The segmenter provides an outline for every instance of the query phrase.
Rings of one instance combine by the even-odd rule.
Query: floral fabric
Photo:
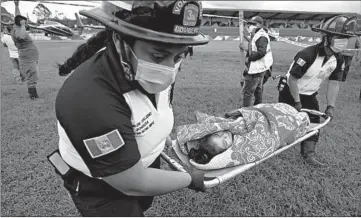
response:
[[[283,103],[277,103],[273,104],[260,104],[256,106],[239,109],[239,116],[228,118],[217,117],[205,114],[206,113],[196,112],[197,123],[179,126],[176,130],[178,144],[181,151],[186,155],[192,147],[199,148],[199,140],[208,135],[220,131],[229,130],[234,136],[233,145],[225,151],[212,158],[210,162],[206,164],[199,164],[190,159],[190,163],[195,167],[202,170],[212,170],[246,164],[254,162],[266,157],[279,148],[293,142],[298,138],[302,136],[306,133],[310,123],[307,113],[296,111],[293,107]]]

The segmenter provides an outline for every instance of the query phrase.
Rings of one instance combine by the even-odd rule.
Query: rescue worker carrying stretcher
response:
[[[59,150],[48,156],[49,161],[53,164],[64,181],[64,185],[70,194],[79,212],[84,216],[141,216],[151,206],[154,196],[173,192],[187,187],[197,191],[204,191],[204,172],[196,171],[189,173],[160,170],[160,154],[164,150],[166,141],[171,142],[169,135],[173,129],[174,118],[171,104],[175,79],[188,46],[206,45],[209,39],[199,32],[202,14],[201,2],[192,0],[165,1],[159,0],[147,0],[145,1],[103,1],[100,7],[85,11],[79,11],[81,15],[94,19],[106,26],[106,30],[100,32],[78,47],[72,57],[59,67],[59,75],[66,75],[75,70],[64,83],[56,98],[56,115],[58,122]]]
[[[281,78],[279,82],[279,102],[287,103],[293,106],[298,110],[302,108],[315,110],[319,111],[319,104],[316,97],[321,84],[327,80],[327,107],[324,113],[328,116],[333,117],[336,100],[339,90],[339,81],[343,81],[343,74],[342,67],[344,60],[340,52],[344,51],[348,43],[348,38],[354,36],[355,22],[351,22],[350,17],[340,15],[331,18],[324,23],[321,28],[312,28],[313,31],[322,32],[322,41],[317,44],[306,48],[297,53],[292,63],[286,76]],[[319,139],[318,134],[307,139],[301,143],[301,154],[306,163],[317,166],[327,166],[315,158],[315,153],[316,144]],[[311,123],[320,123],[320,117],[309,114]]]

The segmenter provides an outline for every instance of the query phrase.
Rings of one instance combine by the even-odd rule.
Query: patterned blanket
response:
[[[234,117],[228,118],[217,117],[205,114],[206,113],[196,112],[197,124],[192,124],[184,125],[177,127],[176,132],[178,145],[181,150],[186,156],[191,148],[198,148],[200,139],[210,134],[220,131],[229,130],[234,136],[234,140],[232,146],[225,151],[212,158],[208,164],[199,164],[190,159],[190,164],[199,169],[204,170],[212,170],[246,164],[254,162],[266,157],[279,148],[293,142],[298,138],[302,136],[306,133],[310,123],[308,115],[304,112],[299,112],[289,105],[282,103],[276,103],[274,104],[260,104],[256,106],[238,109],[239,115]]]

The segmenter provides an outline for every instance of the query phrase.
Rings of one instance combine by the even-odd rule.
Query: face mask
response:
[[[336,53],[338,53],[344,51],[346,48],[348,43],[348,39],[333,39],[333,45],[330,46],[331,50],[335,52]]]
[[[143,60],[138,59],[131,48],[130,50],[132,54],[137,61],[137,65],[135,74],[135,78],[142,87],[149,93],[153,94],[158,93],[164,90],[174,83],[177,74],[179,70],[179,67],[182,61],[182,60],[175,64],[173,68],[158,64],[151,63]]]

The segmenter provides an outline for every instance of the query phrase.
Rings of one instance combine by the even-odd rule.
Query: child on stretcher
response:
[[[199,112],[196,113],[197,123],[182,125],[177,127],[177,144],[180,151],[190,159],[190,163],[200,169],[210,170],[251,163],[266,157],[279,148],[295,141],[298,137],[303,136],[306,132],[310,122],[307,114],[303,112],[299,112],[292,107],[282,103],[276,103],[274,104],[262,104],[252,107],[238,109],[233,111],[224,117],[218,117]]]
[[[231,132],[226,130],[227,131],[220,131],[206,136],[202,139],[200,140],[199,145],[199,149],[191,148],[188,155],[189,158],[194,160],[197,163],[201,164],[205,164],[209,162],[213,157],[223,152],[232,146],[233,142],[234,136]]]

